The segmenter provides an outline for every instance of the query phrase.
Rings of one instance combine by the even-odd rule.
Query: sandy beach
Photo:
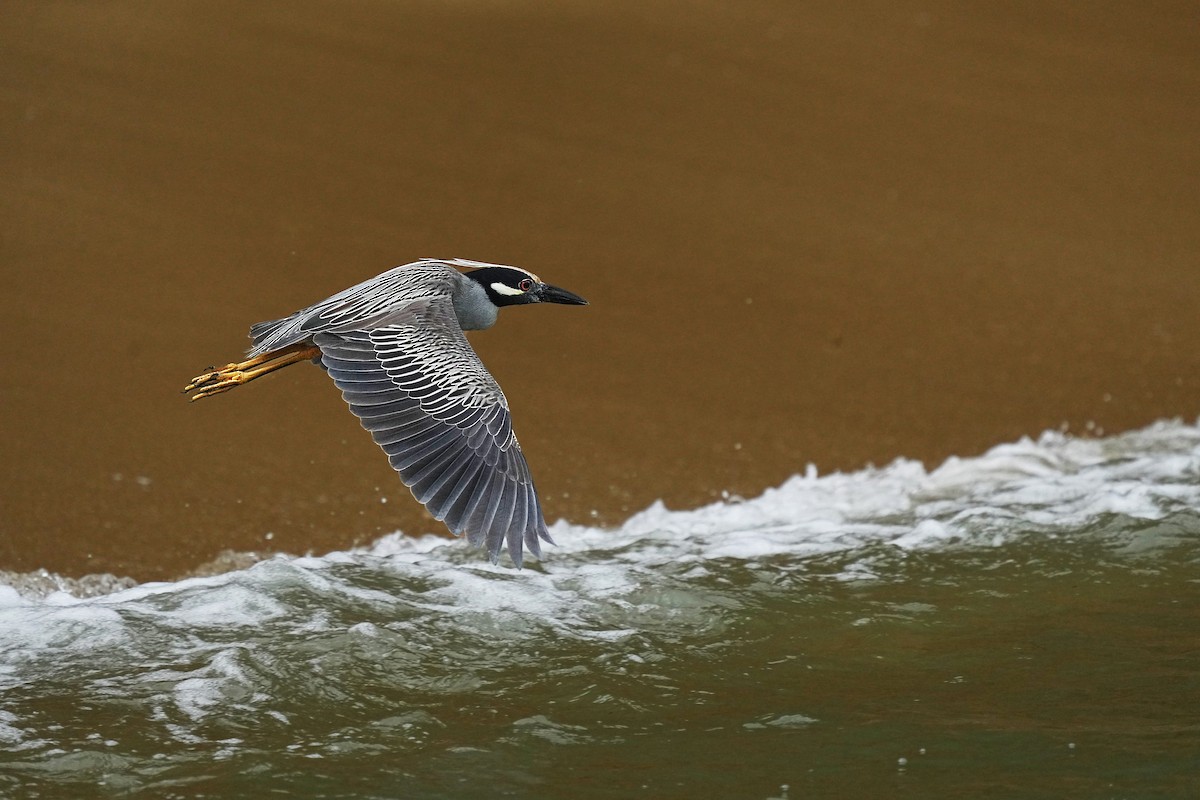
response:
[[[659,498],[675,509],[762,491],[813,464],[823,473],[912,457],[930,464],[1054,428],[1085,435],[1200,415],[1200,146],[1200,54],[1193,3],[975,6],[936,2],[611,4],[15,4],[0,35],[5,121],[0,173],[3,344],[0,569],[163,579],[190,573],[225,552],[324,552],[364,544],[389,531],[437,532],[319,369],[304,364],[201,404],[179,394],[192,375],[242,354],[249,324],[286,314],[395,265],[430,255],[518,264],[592,301],[588,308],[515,308],[471,341],[506,393],[549,518],[614,525]]]

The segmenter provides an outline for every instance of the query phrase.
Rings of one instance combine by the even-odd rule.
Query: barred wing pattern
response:
[[[506,543],[515,565],[522,565],[522,545],[540,557],[539,539],[551,542],[530,473],[513,431],[506,398],[470,346],[457,323],[449,294],[412,301],[404,307],[403,320],[371,330],[325,331],[311,337],[321,352],[321,363],[338,386],[351,409],[386,454],[416,498],[455,534],[465,533],[472,544],[484,546],[494,563]]]
[[[477,266],[481,264],[458,259],[446,260],[424,259],[417,262],[396,267],[282,319],[258,323],[250,328],[252,343],[248,355],[252,357],[311,339],[320,332],[363,331],[386,325],[394,319],[402,319],[409,304],[451,294],[458,273],[450,265]]]

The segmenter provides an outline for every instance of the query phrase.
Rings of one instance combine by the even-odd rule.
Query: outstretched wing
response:
[[[387,455],[414,497],[455,534],[465,534],[472,544],[484,546],[494,563],[505,543],[515,564],[521,566],[523,545],[540,557],[539,539],[551,542],[530,472],[513,431],[506,398],[470,346],[457,323],[449,295],[420,299],[406,306],[401,320],[393,316],[383,328],[316,333],[312,341],[321,349],[321,363],[338,386],[351,409]]]

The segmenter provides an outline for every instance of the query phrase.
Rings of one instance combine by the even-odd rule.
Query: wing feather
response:
[[[442,470],[440,474],[432,476],[421,493],[425,498],[424,502],[434,515],[444,522],[455,511],[450,499],[460,493],[469,476],[476,470],[478,463],[468,449],[464,447]],[[453,524],[448,525],[453,531]]]
[[[481,475],[486,474],[486,464],[476,459],[469,459],[461,473],[448,487],[449,491],[444,498],[442,506],[447,511],[443,521],[454,534],[461,534],[463,529],[463,522],[468,516],[470,501]]]
[[[321,363],[342,392],[347,403],[419,501],[455,534],[465,534],[472,544],[484,546],[494,562],[505,545],[519,567],[524,549],[539,554],[539,539],[550,541],[529,469],[513,432],[506,398],[471,348],[457,323],[448,292],[407,302],[399,312],[393,303],[383,326],[366,329],[351,329],[347,320],[353,309],[374,314],[379,308],[351,294],[326,305],[300,325],[321,351]]]
[[[402,318],[411,306],[423,304],[436,297],[449,296],[459,274],[452,266],[457,262],[427,259],[396,267],[282,319],[259,323],[251,327],[250,334],[252,342],[249,355],[254,356],[304,341],[311,341],[317,334],[363,331],[388,325],[391,320]]]

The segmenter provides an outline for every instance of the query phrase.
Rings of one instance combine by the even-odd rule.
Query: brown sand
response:
[[[320,552],[367,542],[385,531],[435,531],[320,371],[305,364],[219,398],[190,406],[178,392],[192,374],[240,355],[249,323],[282,315],[391,266],[420,256],[459,256],[521,264],[593,301],[591,308],[517,308],[473,342],[506,391],[550,519],[617,521],[659,497],[675,508],[705,503],[724,490],[751,495],[814,463],[824,472],[911,456],[931,463],[1049,428],[1125,430],[1163,417],[1200,415],[1200,38],[1194,4],[877,3],[204,3],[8,4],[0,39],[5,123],[0,158],[3,468],[0,568],[163,578],[187,572],[224,550]]]

